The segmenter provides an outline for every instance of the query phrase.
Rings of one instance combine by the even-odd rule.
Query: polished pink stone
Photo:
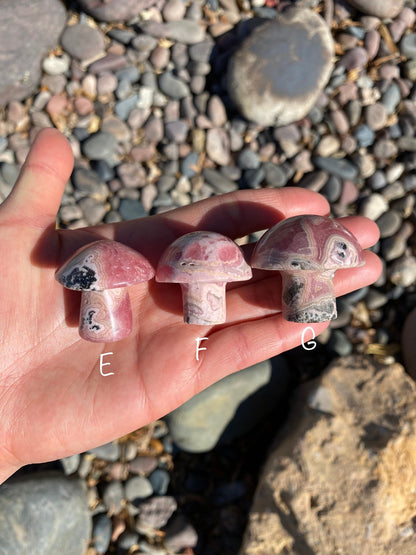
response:
[[[280,270],[282,277],[282,310],[284,318],[290,321],[306,323],[327,321],[336,318],[336,303],[332,279],[337,269],[364,265],[364,254],[356,238],[342,225],[336,220],[314,215],[304,215],[289,218],[277,224],[262,237],[256,247],[252,259],[252,267],[273,270]]]
[[[113,342],[118,341],[126,337],[131,333],[132,327],[132,314],[129,296],[126,288],[118,288],[101,291],[86,291],[82,292],[79,327],[79,334],[83,339],[94,342]]]
[[[184,321],[191,324],[208,325],[223,323],[226,319],[225,296],[226,282],[247,280],[251,278],[251,269],[245,261],[241,249],[231,239],[215,232],[197,231],[186,234],[175,241],[166,249],[160,260],[156,274],[156,281],[177,283],[181,283],[184,312]]]
[[[118,242],[107,240],[99,240],[80,249],[56,272],[55,277],[66,288],[82,291],[79,333],[83,339],[95,342],[105,342],[118,341],[130,334],[132,327],[132,317],[130,303],[126,287],[149,280],[154,276],[154,269],[145,257],[136,251]]]

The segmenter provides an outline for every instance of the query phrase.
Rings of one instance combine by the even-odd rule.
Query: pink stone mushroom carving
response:
[[[227,282],[249,280],[252,274],[250,266],[245,262],[241,249],[231,239],[215,232],[203,231],[194,231],[179,238],[168,247],[160,259],[156,274],[156,281],[161,282],[180,283],[182,288],[184,319],[185,323],[201,325],[212,325],[225,322],[226,318],[225,289]]]
[[[83,339],[94,342],[113,342],[118,341],[128,336],[132,329],[132,314],[129,296],[126,287],[150,280],[154,275],[154,270],[146,258],[134,250],[118,242],[109,240],[99,240],[80,249],[56,272],[55,277],[65,288],[82,291],[79,327],[79,334]]]
[[[364,265],[364,254],[356,238],[340,223],[332,219],[315,215],[303,215],[289,218],[277,224],[265,233],[256,246],[252,259],[252,267],[270,270],[280,270],[282,278],[282,312],[285,319],[292,322],[309,323],[329,321],[337,317],[335,295],[332,279],[337,269]]]

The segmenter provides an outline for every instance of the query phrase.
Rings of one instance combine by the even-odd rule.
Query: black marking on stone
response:
[[[98,331],[100,330],[100,326],[96,324],[93,324],[93,318],[95,314],[95,312],[94,310],[90,310],[88,313],[87,317],[87,321],[89,329]]]
[[[79,290],[93,290],[92,284],[97,281],[96,274],[94,270],[85,265],[81,267],[75,267],[70,273],[63,276],[62,282],[64,286],[70,289]]]
[[[345,258],[346,254],[346,252],[348,248],[346,244],[342,242],[338,242],[336,245],[337,249],[337,256],[338,256],[343,259]]]
[[[301,292],[305,285],[301,282],[295,281],[291,283],[289,287],[284,290],[283,299],[285,303],[289,306],[293,304]]]

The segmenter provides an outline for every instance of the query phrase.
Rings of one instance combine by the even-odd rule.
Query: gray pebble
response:
[[[388,298],[385,294],[374,288],[370,288],[365,300],[366,305],[369,310],[376,310],[382,307],[388,302]]]
[[[102,494],[102,499],[106,507],[109,514],[114,514],[120,512],[123,502],[125,495],[123,486],[121,481],[116,480],[112,480],[104,486]]]
[[[259,158],[258,154],[251,149],[247,147],[240,151],[237,161],[238,166],[243,170],[248,169],[255,169],[259,167],[261,162]]]
[[[373,190],[376,191],[381,189],[386,186],[387,182],[386,174],[381,170],[377,170],[373,175],[368,178],[368,183]]]
[[[320,169],[329,173],[337,176],[343,179],[352,180],[352,181],[357,177],[358,171],[357,167],[349,161],[344,158],[338,158],[317,156],[313,158],[314,164]]]
[[[113,160],[117,152],[117,140],[111,133],[97,132],[91,136],[82,143],[82,151],[85,156],[91,160],[98,160],[102,159],[108,161]]]
[[[112,533],[112,523],[110,519],[105,513],[99,513],[101,514],[94,515],[93,522],[92,536],[93,540],[93,546],[97,553],[106,553],[109,547],[111,539]]]
[[[175,99],[179,99],[183,98],[189,94],[189,88],[187,84],[179,78],[175,76],[170,72],[163,72],[159,77],[159,86],[162,92],[171,98]]]
[[[402,219],[400,215],[397,211],[391,209],[379,217],[376,222],[380,230],[380,238],[384,238],[389,237],[395,234],[399,229],[402,223]]]
[[[379,34],[376,29],[370,29],[365,35],[364,42],[364,46],[367,52],[368,58],[369,60],[373,60],[376,56],[378,52],[380,44],[380,40],[381,38]]]
[[[288,179],[286,172],[279,166],[271,162],[266,161],[262,164],[262,168],[264,172],[264,178],[267,185],[274,187],[281,187],[285,185]]]
[[[362,125],[357,126],[354,132],[354,136],[357,142],[360,147],[366,147],[370,146],[374,143],[375,137],[375,133],[369,126],[365,124],[360,124]]]
[[[107,209],[104,203],[95,199],[91,197],[83,197],[78,202],[79,207],[81,208],[84,215],[86,221],[88,225],[97,225],[101,223],[107,211]]]
[[[392,1],[380,0],[349,0],[349,4],[355,7],[362,12],[382,19],[387,18],[394,18],[400,13],[402,9],[404,4],[404,0],[396,0]]]
[[[151,142],[156,143],[162,140],[164,135],[164,130],[162,118],[151,116],[147,121],[144,127],[145,136],[147,140]]]
[[[385,108],[388,115],[394,113],[401,99],[401,94],[399,86],[394,82],[390,84],[390,85],[382,95],[381,101]]]
[[[139,98],[137,94],[135,94],[127,98],[120,100],[115,104],[114,108],[114,112],[121,120],[126,121],[128,118],[132,110],[137,107],[138,102]]]
[[[138,506],[140,503],[140,501],[149,497],[153,494],[153,488],[149,480],[143,476],[136,476],[128,479],[125,483],[125,494],[127,499],[135,505]]]
[[[338,177],[334,175],[330,175],[327,181],[320,191],[321,194],[324,195],[328,202],[333,203],[337,201],[341,195],[342,189],[342,180]]]
[[[384,260],[389,261],[393,260],[398,258],[404,254],[407,246],[407,241],[409,237],[410,237],[414,230],[413,225],[408,221],[404,221],[400,229],[393,235],[383,240],[381,246],[381,250]]]
[[[108,36],[116,41],[125,45],[128,45],[136,36],[135,32],[129,29],[126,29],[114,27],[107,31],[107,36]]]
[[[70,475],[76,472],[78,469],[81,459],[81,458],[80,454],[76,454],[60,459],[60,462],[63,468],[66,475]]]
[[[86,552],[91,535],[91,518],[88,506],[85,484],[79,480],[70,479],[57,472],[45,472],[31,474],[7,481],[0,486],[0,535],[1,551],[6,554],[20,554],[29,553],[33,554],[62,553],[75,554],[79,555]]]
[[[71,56],[80,60],[90,60],[98,56],[104,52],[105,48],[105,44],[104,37],[100,30],[83,24],[74,24],[66,27],[61,38],[61,43],[63,47]]]
[[[126,221],[140,218],[147,216],[147,213],[144,208],[141,202],[137,200],[124,198],[120,202],[119,211],[121,218]]]
[[[134,553],[136,547],[139,543],[139,534],[129,530],[125,530],[118,538],[117,542],[117,546],[118,550],[117,552],[123,555],[127,555],[130,553]]]
[[[207,37],[206,39],[193,45],[189,46],[188,51],[190,59],[199,62],[208,62],[210,58],[214,46],[214,42],[211,37]]]
[[[409,33],[403,37],[400,43],[400,48],[401,54],[407,58],[412,60],[416,59],[416,33]]]
[[[202,173],[204,178],[210,186],[211,185],[216,193],[221,194],[229,192],[236,190],[238,186],[236,182],[225,175],[223,173],[211,168],[204,168]],[[237,179],[240,177],[238,175]]]
[[[145,186],[147,182],[147,178],[146,171],[143,165],[137,162],[125,162],[117,166],[117,174],[122,183],[124,187],[132,189],[137,189]]]
[[[95,448],[88,451],[88,453],[95,455],[98,458],[106,461],[113,462],[118,460],[121,453],[120,448],[120,444],[117,442],[110,442]]]
[[[198,163],[200,156],[197,152],[191,151],[185,158],[181,160],[181,174],[188,178],[190,178],[197,174]]]
[[[327,347],[333,351],[339,356],[348,356],[352,351],[352,347],[351,343],[346,335],[343,331],[339,329],[332,330],[327,346]]]
[[[165,135],[168,140],[177,143],[184,143],[187,138],[189,130],[189,124],[184,120],[178,120],[176,121],[171,121],[165,124]]]
[[[416,137],[402,136],[397,141],[397,145],[400,152],[416,152]]]
[[[158,468],[149,476],[149,480],[151,484],[153,489],[153,493],[156,495],[166,495],[170,482],[170,475],[168,471],[162,468]]]
[[[179,21],[170,21],[165,25],[166,31],[166,35],[169,39],[181,42],[188,45],[196,44],[204,40],[205,36],[205,28],[198,22],[184,19]]]

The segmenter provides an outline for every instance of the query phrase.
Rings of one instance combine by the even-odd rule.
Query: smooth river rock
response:
[[[66,23],[66,11],[63,3],[59,0],[1,0],[0,5],[0,64],[2,70],[0,76],[0,105],[4,105],[13,100],[22,100],[32,94],[38,86],[41,75],[41,62],[48,52],[58,44],[60,35]]]
[[[209,451],[217,445],[225,444],[242,435],[255,426],[264,415],[273,411],[287,394],[288,388],[288,368],[284,357],[279,356],[235,373],[221,380],[195,396],[167,416],[168,426],[174,443],[183,450],[196,453]]]
[[[86,487],[84,483],[78,480],[68,478],[56,472],[43,472],[10,479],[0,486],[0,554],[19,554],[42,555],[60,553],[67,555],[84,555],[90,540],[92,523],[88,504]]]
[[[229,95],[237,108],[247,119],[264,126],[275,125],[285,125],[300,119],[306,115],[314,104],[329,78],[333,65],[332,61],[334,49],[330,31],[324,20],[309,9],[293,8],[276,18],[256,27],[238,49],[229,62],[227,73],[227,86]]]

